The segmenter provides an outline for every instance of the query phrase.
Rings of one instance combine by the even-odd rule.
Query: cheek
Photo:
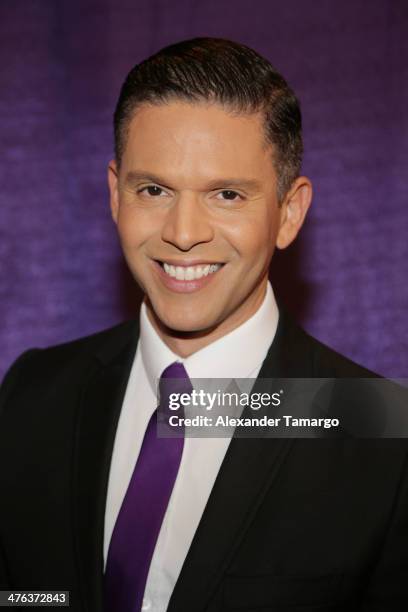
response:
[[[155,220],[155,216],[151,214],[147,214],[146,211],[138,210],[132,210],[124,208],[119,215],[117,226],[120,239],[123,247],[134,249],[142,245],[157,232],[158,223]]]
[[[234,247],[238,255],[242,257],[254,258],[261,260],[269,257],[273,251],[276,239],[277,229],[270,215],[260,215],[237,220],[224,227],[224,233],[228,236],[228,240]]]

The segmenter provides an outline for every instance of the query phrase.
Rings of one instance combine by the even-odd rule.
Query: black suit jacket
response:
[[[168,612],[273,611],[338,611],[363,610],[391,612],[408,609],[408,486],[407,447],[404,440],[327,439],[232,439],[170,601]],[[10,368],[0,392],[0,587],[15,589],[70,590],[72,611],[102,612],[103,545],[104,515],[110,462],[117,423],[138,338],[137,322],[130,321],[95,335],[55,347],[25,352]],[[277,332],[258,377],[262,378],[309,377],[364,377],[372,375],[307,335],[281,310]]]

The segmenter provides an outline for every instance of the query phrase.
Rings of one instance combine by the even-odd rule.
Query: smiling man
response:
[[[186,357],[235,329],[256,313],[265,298],[269,266],[275,246],[283,248],[293,240],[303,221],[311,200],[311,183],[306,177],[296,177],[280,202],[273,146],[266,138],[263,113],[259,110],[248,114],[234,112],[233,102],[222,104],[206,100],[188,101],[170,98],[165,104],[142,104],[128,124],[124,151],[109,167],[112,214],[117,226],[128,265],[147,297],[147,311],[150,321],[167,345],[179,355]]]
[[[293,92],[268,61],[244,45],[220,39],[201,38],[169,46],[132,69],[124,82],[115,113],[115,158],[108,167],[111,210],[128,266],[145,295],[138,318],[101,332],[63,345],[27,351],[11,366],[0,392],[0,478],[3,500],[0,510],[0,586],[4,589],[70,591],[71,610],[99,612],[219,612],[228,610],[405,611],[408,601],[405,586],[408,567],[408,492],[406,444],[399,440],[269,438],[160,436],[157,430],[157,406],[168,408],[168,380],[178,383],[178,394],[192,394],[191,378],[255,380],[254,389],[263,379],[369,377],[374,375],[327,348],[300,329],[277,303],[267,275],[275,248],[287,248],[301,228],[311,202],[311,181],[300,174],[302,148],[300,108]]]

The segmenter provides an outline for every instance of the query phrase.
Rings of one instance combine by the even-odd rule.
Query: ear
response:
[[[119,205],[118,182],[118,172],[117,165],[115,160],[111,160],[108,165],[108,181],[110,196],[110,204],[111,214],[113,219],[115,223],[117,223],[118,217]]]
[[[303,224],[312,199],[312,184],[308,178],[303,176],[297,178],[287,193],[281,206],[281,222],[276,241],[276,248],[283,249],[290,245],[297,235]]]

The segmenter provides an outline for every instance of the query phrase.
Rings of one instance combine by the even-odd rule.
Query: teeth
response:
[[[193,267],[188,267],[185,269],[184,278],[186,280],[193,280],[195,277],[195,271]]]
[[[179,280],[193,280],[198,279],[213,273],[217,271],[221,266],[220,264],[216,264],[201,266],[191,266],[185,267],[179,266],[175,267],[175,266],[164,263],[163,266],[166,273],[170,276]]]

